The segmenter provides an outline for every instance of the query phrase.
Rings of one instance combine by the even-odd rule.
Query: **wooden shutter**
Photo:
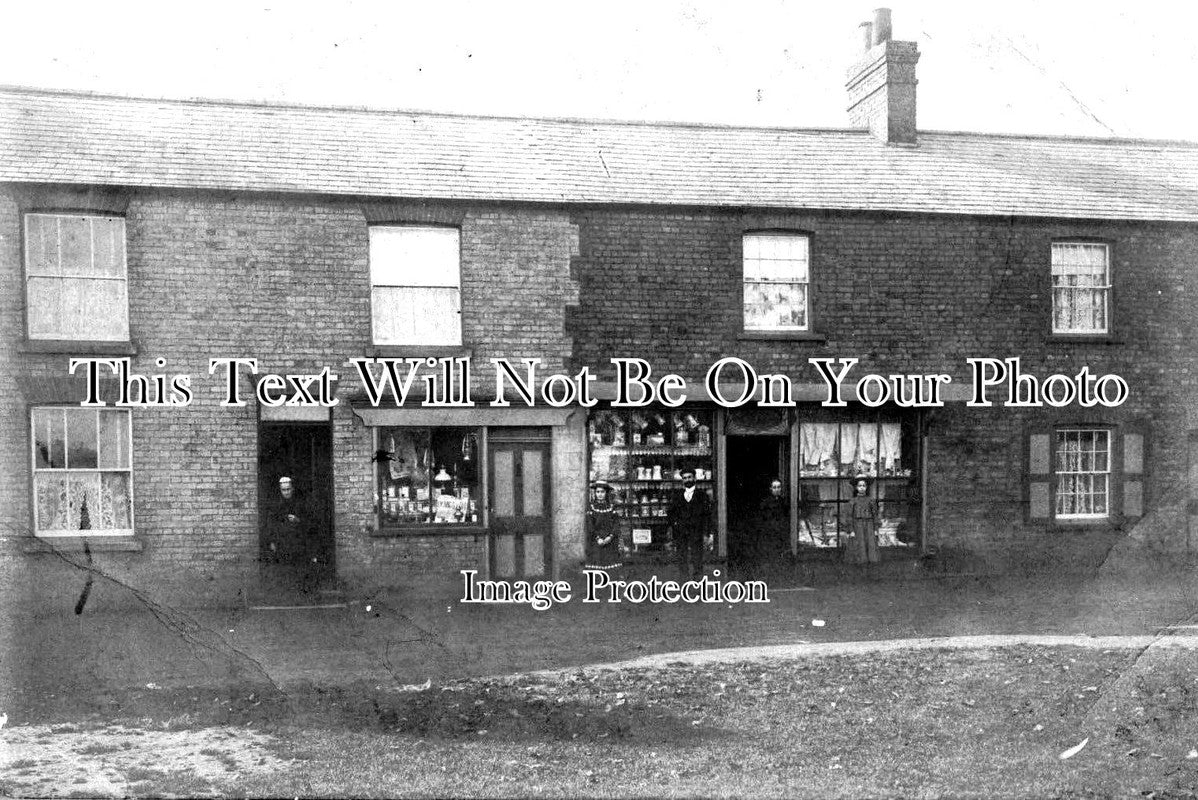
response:
[[[1143,515],[1144,435],[1138,432],[1127,432],[1122,434],[1122,513],[1125,518],[1137,518]]]
[[[1051,518],[1051,439],[1048,433],[1036,433],[1028,436],[1028,518],[1034,520],[1047,519]]]

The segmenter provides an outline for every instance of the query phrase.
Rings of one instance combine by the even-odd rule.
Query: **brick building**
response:
[[[7,466],[0,494],[2,558],[42,608],[74,604],[82,561],[149,593],[203,603],[235,602],[296,569],[358,587],[446,583],[469,567],[504,576],[559,573],[583,562],[592,482],[609,485],[633,559],[662,556],[665,497],[689,468],[717,506],[716,551],[748,563],[768,549],[755,515],[773,477],[784,486],[783,548],[803,559],[829,559],[844,545],[851,478],[869,474],[886,559],[954,553],[988,569],[1093,565],[1120,543],[1152,542],[1179,555],[1187,551],[1195,420],[1195,321],[1184,298],[1198,288],[1198,146],[1189,143],[936,133],[916,130],[914,43],[892,42],[880,18],[848,80],[851,130],[812,130],[491,118],[237,103],[163,101],[6,88],[0,100],[0,451]],[[1029,375],[1119,374],[1131,392],[1118,406],[969,407],[970,358],[1018,358]],[[473,371],[474,408],[422,406],[424,367],[406,404],[373,403],[353,359],[467,358]],[[596,371],[596,407],[492,406],[495,359],[542,358],[542,374]],[[708,367],[727,355],[793,380],[793,405],[723,407],[703,387]],[[689,383],[683,407],[612,408],[612,357],[636,357]],[[906,408],[852,388],[863,374],[948,374],[943,407]],[[120,407],[117,367],[98,367],[102,407],[80,407],[89,390],[82,368],[69,374],[70,357],[124,360],[145,405]],[[319,375],[328,367],[335,406],[275,404],[320,381],[282,377],[256,399],[254,382],[265,375]],[[842,407],[825,406],[826,387],[809,358],[855,358]],[[225,371],[210,359],[256,359],[259,376],[242,367],[244,405],[226,405]],[[287,533],[280,478],[288,477],[302,503],[303,534]],[[124,591],[101,581],[93,602],[115,602]]]

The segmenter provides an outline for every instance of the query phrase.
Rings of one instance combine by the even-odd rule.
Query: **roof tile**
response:
[[[185,188],[557,203],[740,206],[1180,221],[1198,221],[1198,143],[920,132],[918,147],[887,146],[864,131],[783,129],[460,116],[427,113],[144,99],[0,88],[0,180],[19,182],[103,183]]]

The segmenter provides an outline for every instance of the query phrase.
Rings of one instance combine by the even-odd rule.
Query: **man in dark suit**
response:
[[[678,554],[680,576],[682,580],[702,577],[705,539],[711,531],[713,513],[711,499],[705,491],[696,487],[694,469],[683,469],[680,474],[684,488],[674,494],[668,509],[668,519],[674,544]]]

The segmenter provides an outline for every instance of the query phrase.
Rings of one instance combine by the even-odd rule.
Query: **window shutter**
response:
[[[1140,433],[1125,433],[1122,438],[1123,448],[1123,473],[1122,512],[1124,517],[1137,518],[1143,515],[1144,436]]]
[[[1031,434],[1028,440],[1028,513],[1029,519],[1048,519],[1051,514],[1050,487],[1051,467],[1050,435],[1046,434]]]

